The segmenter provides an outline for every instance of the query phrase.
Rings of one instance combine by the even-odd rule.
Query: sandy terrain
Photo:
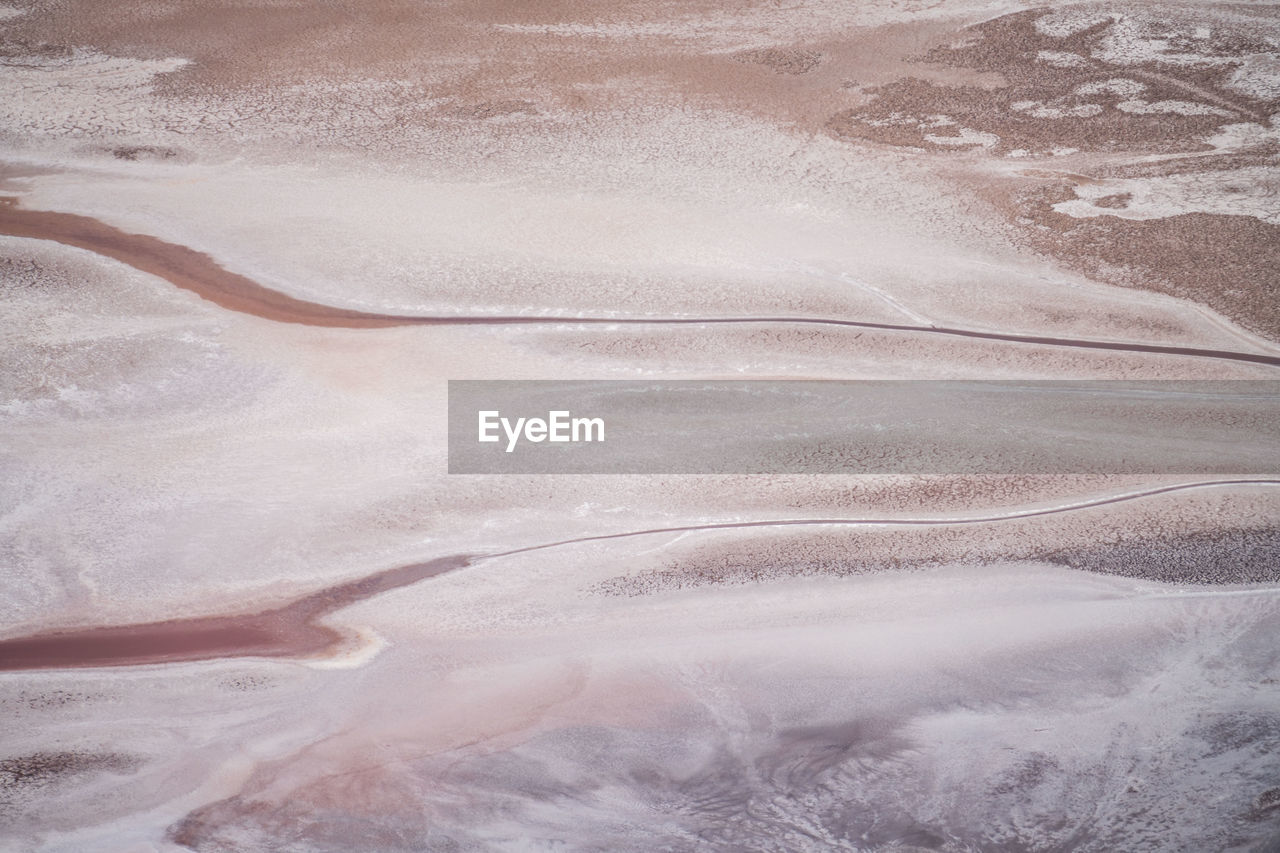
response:
[[[584,3],[5,0],[0,10],[0,700],[0,851],[378,851],[600,850],[1271,851],[1280,843],[1280,470],[1222,477],[1060,472],[1018,475],[447,475],[447,379],[1278,379],[1280,16],[1268,3],[1012,4],[983,1]]]

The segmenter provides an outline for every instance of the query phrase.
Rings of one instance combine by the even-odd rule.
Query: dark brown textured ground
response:
[[[1075,218],[1052,210],[1053,203],[1075,197],[1069,189],[1048,186],[1024,195],[1017,209],[1029,222],[1023,227],[1029,245],[1108,283],[1151,290],[1203,304],[1270,340],[1280,340],[1280,227],[1249,216],[1191,213],[1147,220],[1134,220],[1105,215],[1092,218]],[[1116,206],[1123,206],[1123,200],[1115,199]]]
[[[468,557],[450,557],[393,569],[314,593],[282,607],[255,613],[225,615],[118,626],[95,627],[0,640],[0,671],[134,665],[252,656],[275,657],[308,657],[330,652],[344,639],[338,631],[317,622],[322,616],[377,594],[467,565]]]
[[[826,126],[837,138],[949,154],[978,151],[977,143],[962,142],[961,128],[988,135],[983,157],[1003,157],[1013,152],[1037,156],[1069,149],[1086,158],[1111,157],[1093,168],[1094,178],[1123,175],[1163,176],[1277,163],[1274,146],[1234,154],[1142,161],[1148,155],[1191,154],[1207,150],[1204,139],[1231,122],[1266,125],[1280,103],[1250,96],[1225,84],[1247,55],[1273,53],[1275,48],[1248,19],[1213,28],[1213,37],[1181,47],[1203,51],[1206,63],[1172,67],[1149,63],[1116,65],[1091,56],[1115,24],[1107,21],[1065,38],[1038,33],[1035,24],[1046,12],[1038,10],[1004,16],[969,28],[957,45],[935,47],[916,58],[922,66],[941,65],[1002,76],[1006,86],[949,85],[908,75],[870,90],[870,101],[832,115]],[[1198,302],[1274,341],[1280,338],[1280,228],[1248,215],[1190,213],[1143,221],[1104,216],[1080,220],[1052,211],[1051,204],[1074,197],[1058,180],[1009,188],[984,171],[960,180],[1004,214],[1016,240],[1092,277],[1120,286],[1142,288]],[[1141,86],[1140,101],[1190,103],[1215,113],[1198,115],[1128,112],[1117,108],[1128,97],[1114,92],[1080,92],[1115,79]],[[1037,58],[1041,51],[1077,55],[1079,64],[1061,68]],[[1122,209],[1128,201],[1117,194],[1097,206]],[[1072,116],[1072,110],[1097,111],[1091,115]],[[1036,115],[1039,109],[1058,111],[1053,115]]]

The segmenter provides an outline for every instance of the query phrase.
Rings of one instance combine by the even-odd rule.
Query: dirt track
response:
[[[825,317],[779,316],[633,318],[457,315],[417,316],[364,312],[304,301],[270,289],[226,269],[204,253],[150,236],[125,232],[90,217],[64,213],[21,209],[12,198],[0,198],[0,234],[52,241],[91,251],[160,277],[226,309],[272,321],[336,328],[383,328],[418,325],[500,325],[597,324],[620,325],[785,324],[837,326],[940,335],[1016,343],[1125,352],[1137,352],[1246,362],[1280,367],[1280,356],[1226,350],[991,332],[949,327],[876,323]]]

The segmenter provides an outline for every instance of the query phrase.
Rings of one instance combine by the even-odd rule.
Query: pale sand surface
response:
[[[1016,5],[964,2],[649,3],[21,2],[0,6],[0,574],[0,850],[22,851],[957,850],[1268,850],[1278,836],[1280,486],[1150,477],[451,477],[445,473],[445,380],[495,378],[1275,378],[1280,354],[1276,271],[1280,18],[1269,4]]]

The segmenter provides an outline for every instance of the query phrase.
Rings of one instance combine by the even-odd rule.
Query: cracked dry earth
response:
[[[1116,474],[965,475],[465,476],[446,474],[446,379],[1275,379],[1280,368],[1280,13],[1272,3],[1007,4],[987,0],[479,2],[387,0],[4,0],[0,10],[0,850],[21,851],[342,851],[1278,851],[1280,834],[1280,471],[1229,477]]]

